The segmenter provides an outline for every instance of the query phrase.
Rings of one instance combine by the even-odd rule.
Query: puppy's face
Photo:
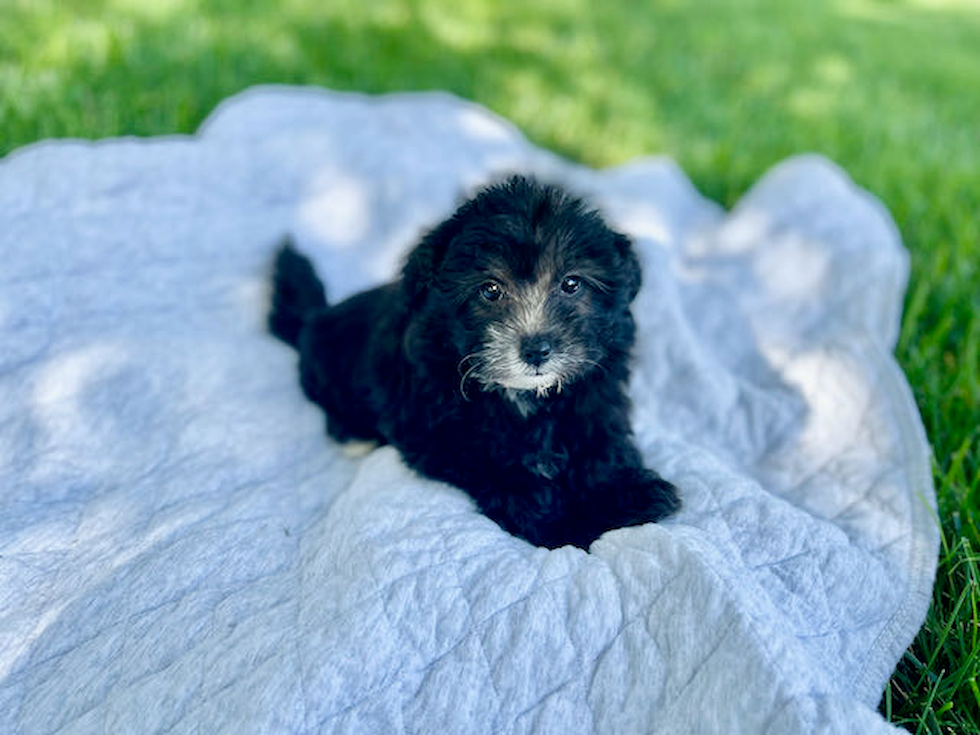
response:
[[[603,318],[601,293],[610,288],[596,264],[577,255],[568,233],[540,242],[489,238],[489,233],[480,233],[481,243],[455,248],[443,270],[441,285],[452,302],[459,305],[451,334],[461,356],[459,371],[464,379],[471,378],[487,389],[500,388],[546,394],[551,388],[558,390],[600,364],[605,355],[602,336]],[[521,254],[535,255],[522,263]]]
[[[471,379],[486,390],[502,389],[507,395],[527,391],[539,396],[557,392],[595,370],[607,369],[610,361],[624,361],[633,340],[633,323],[627,308],[639,284],[639,268],[628,239],[608,229],[597,214],[557,188],[539,185],[525,178],[517,178],[483,191],[428,237],[410,259],[404,276],[409,289],[420,273],[413,269],[413,259],[425,257],[425,281],[416,303],[425,316],[427,333],[441,332],[440,338],[455,358],[462,391]]]

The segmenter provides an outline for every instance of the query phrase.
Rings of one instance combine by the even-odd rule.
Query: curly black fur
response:
[[[572,544],[583,548],[608,529],[660,520],[680,507],[675,487],[644,466],[631,437],[626,382],[635,329],[629,307],[640,285],[640,268],[629,239],[609,229],[598,214],[561,190],[522,176],[483,190],[422,239],[409,255],[400,279],[330,306],[310,262],[287,244],[277,253],[270,330],[300,352],[300,382],[307,396],[326,411],[328,432],[338,440],[370,440],[394,445],[415,470],[467,490],[484,513],[508,531],[542,547]]]

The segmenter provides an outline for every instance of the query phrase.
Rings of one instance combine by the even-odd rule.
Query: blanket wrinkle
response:
[[[777,164],[729,212],[702,197],[673,160],[649,157],[599,172],[529,144],[512,124],[445,92],[374,96],[290,87],[258,87],[224,101],[193,136],[97,142],[45,141],[0,160],[0,334],[0,731],[23,735],[57,732],[381,732],[622,733],[895,732],[875,710],[885,683],[928,609],[938,542],[928,444],[908,385],[890,353],[897,340],[910,260],[886,208],[827,159],[805,154]],[[531,172],[583,194],[636,243],[645,279],[634,305],[638,336],[631,386],[635,437],[647,463],[680,488],[685,507],[663,524],[609,531],[589,549],[540,550],[501,531],[459,490],[417,476],[389,446],[354,461],[324,436],[322,416],[296,386],[294,355],[264,332],[266,280],[271,251],[286,232],[314,259],[334,300],[392,277],[412,243],[477,187],[510,171]]]

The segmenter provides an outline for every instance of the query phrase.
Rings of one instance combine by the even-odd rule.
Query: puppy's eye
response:
[[[573,294],[579,291],[581,284],[581,279],[577,276],[566,276],[561,283],[561,290],[567,294]]]
[[[482,298],[487,301],[494,302],[500,299],[503,295],[503,291],[499,284],[492,281],[488,281],[481,285],[479,291]]]

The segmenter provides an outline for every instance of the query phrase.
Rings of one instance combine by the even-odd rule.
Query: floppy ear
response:
[[[419,244],[409,253],[402,271],[402,289],[406,302],[411,306],[417,305],[424,297],[426,292],[431,286],[450,242],[459,229],[457,219],[452,217],[439,225],[422,238]]]
[[[627,303],[631,303],[635,298],[639,290],[642,279],[642,272],[638,258],[630,238],[619,233],[614,233],[615,243],[620,256],[620,271],[622,275],[623,288],[627,295]]]

